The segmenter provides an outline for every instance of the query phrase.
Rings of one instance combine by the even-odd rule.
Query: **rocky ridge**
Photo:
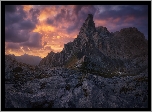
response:
[[[137,74],[141,72],[141,69],[145,71],[147,67],[148,69],[148,42],[145,38],[144,36],[137,28],[133,27],[128,28],[124,28],[119,31],[112,33],[109,32],[106,27],[98,26],[100,27],[95,27],[95,24],[93,20],[93,15],[89,14],[87,18],[80,29],[80,31],[77,37],[78,38],[75,38],[73,42],[68,42],[70,43],[65,44],[63,50],[59,53],[50,52],[46,57],[41,60],[39,66],[43,65],[51,67],[55,67],[60,66],[70,68],[76,68],[78,62],[80,62],[85,55],[86,60],[90,60],[87,64],[89,68],[85,68],[89,71],[96,69],[98,70],[94,72],[98,72],[106,73],[110,71],[111,72],[124,72],[132,74]]]
[[[136,28],[129,28],[123,29],[119,32],[111,33],[108,31],[106,27],[95,27],[93,20],[93,16],[89,14],[78,35],[72,42],[65,44],[63,50],[59,53],[50,52],[40,63],[39,66],[33,66],[23,63],[18,62],[13,56],[9,55],[5,55],[5,108],[148,108],[148,53],[147,40],[145,40],[143,34],[139,32]],[[138,39],[140,41],[135,41]]]

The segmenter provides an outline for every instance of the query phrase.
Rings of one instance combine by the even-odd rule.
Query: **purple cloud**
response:
[[[38,9],[32,9],[34,8],[30,9],[30,11],[29,11],[32,17],[32,21],[35,23],[36,23],[40,20],[38,20],[38,16],[40,15],[40,10]]]
[[[19,31],[16,30],[12,27],[9,27],[5,28],[5,41],[8,42],[18,42],[16,43],[20,42],[24,42],[28,40],[29,36],[28,31],[17,30]]]
[[[41,34],[36,32],[34,32],[30,33],[30,35],[29,40],[21,44],[21,45],[30,47],[34,47],[41,48],[42,46],[42,35]]]
[[[7,42],[6,50],[7,49],[20,49],[20,45],[17,43]]]
[[[38,10],[31,10],[32,20],[27,17],[27,11],[26,13],[23,9],[23,6],[17,5],[10,5],[5,7],[6,11],[5,12],[5,41],[8,42],[16,42],[14,43],[24,42],[28,41],[30,35],[29,33],[36,27],[37,19],[36,17],[38,16],[39,12]],[[13,11],[10,11],[11,10]]]
[[[16,5],[5,5],[5,12],[12,13],[16,11]]]
[[[35,28],[36,24],[35,24],[30,20],[29,19],[24,21],[23,21],[19,23],[20,27],[20,29],[25,30],[30,30]]]

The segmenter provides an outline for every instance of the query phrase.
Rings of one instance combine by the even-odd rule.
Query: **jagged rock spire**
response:
[[[110,33],[107,29],[107,28],[102,26],[96,27],[95,28],[95,24],[93,20],[93,16],[92,14],[88,14],[88,16],[81,28],[79,34],[76,39],[72,42],[65,45],[64,48],[61,53],[55,53],[52,55],[50,54],[40,62],[40,65],[50,65],[51,67],[60,66],[58,65],[63,66],[67,65],[67,63],[71,61],[73,64],[73,60],[75,61],[81,59],[84,55],[88,56],[91,61],[87,61],[90,63],[94,63],[91,65],[97,65],[96,68],[103,69],[104,72],[110,68],[111,71],[115,70],[119,67],[123,69],[127,72],[131,69],[132,72],[134,72],[134,69],[132,69],[133,64],[131,63],[128,68],[125,63],[123,66],[123,60],[129,60],[134,58],[137,57],[146,56],[145,60],[143,57],[144,64],[140,66],[147,67],[148,62],[147,57],[146,57],[148,53],[147,43],[149,43],[145,40],[144,42],[144,35],[141,33],[135,28],[128,28],[124,29],[117,33]],[[135,68],[137,72],[141,68]],[[119,60],[118,61],[118,62],[114,60],[113,59]],[[95,55],[97,56],[95,59]],[[115,64],[113,63],[117,63],[117,65]],[[126,62],[129,63],[131,62]]]
[[[88,16],[86,20],[85,19],[85,23],[84,23],[87,29],[94,30],[95,28],[95,24],[93,20],[93,15],[92,14],[88,14]]]
[[[92,36],[92,34],[96,31],[95,24],[93,20],[93,15],[92,14],[88,14],[88,16],[84,23],[83,24],[80,30],[79,35],[81,37],[86,38],[84,39],[89,40],[87,38],[91,36]]]

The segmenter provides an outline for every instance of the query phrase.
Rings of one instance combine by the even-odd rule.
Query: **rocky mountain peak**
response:
[[[96,30],[94,21],[93,20],[93,15],[92,14],[88,14],[88,16],[84,23],[83,24],[80,30],[79,35],[82,36],[83,34],[83,38],[85,34],[87,36],[92,34],[94,34],[92,33]]]
[[[143,69],[147,67],[147,58],[142,60],[138,59],[144,62],[144,64],[143,64],[138,65],[136,61],[134,63],[130,63],[130,61],[125,61],[128,60],[132,60],[138,57],[146,56],[148,53],[147,42],[144,38],[144,36],[138,29],[134,27],[124,28],[123,29],[119,31],[114,33],[110,33],[106,27],[101,26],[95,27],[95,24],[93,20],[93,16],[92,14],[88,14],[88,16],[81,28],[79,34],[76,39],[72,42],[65,44],[63,50],[59,53],[53,53],[48,54],[48,56],[41,60],[40,64],[38,65],[49,65],[49,67],[64,66],[68,68],[70,67],[75,68],[78,62],[85,63],[87,62],[80,61],[83,60],[83,56],[86,55],[85,59],[86,59],[88,64],[84,67],[94,72],[101,71],[104,73],[109,72],[111,69],[111,72],[115,71],[119,71],[120,68],[126,71],[127,73],[130,69],[132,72],[136,71],[140,71],[141,68],[137,67],[139,66],[143,66]],[[128,65],[129,62],[129,67]]]
[[[87,29],[94,30],[95,28],[95,24],[93,20],[93,15],[92,14],[88,14],[88,16],[86,20],[85,19],[85,23],[84,23]]]
[[[88,14],[88,16],[86,20],[85,19],[85,24],[87,24],[92,23],[90,24],[94,23],[93,20],[93,15],[92,14]]]

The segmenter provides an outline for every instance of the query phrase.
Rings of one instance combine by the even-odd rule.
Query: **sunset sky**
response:
[[[127,27],[135,27],[144,34],[147,39],[148,37],[148,6],[146,5],[108,5],[86,5],[88,6],[82,5],[15,5],[6,5],[5,8],[5,54],[13,54],[17,56],[22,55],[25,53],[31,55],[39,56],[43,58],[50,52],[52,51],[56,52],[60,52],[63,48],[64,44],[69,42],[76,38],[79,32],[81,27],[88,15],[90,13],[94,15],[95,26],[102,26],[106,27],[110,32],[114,32]]]

